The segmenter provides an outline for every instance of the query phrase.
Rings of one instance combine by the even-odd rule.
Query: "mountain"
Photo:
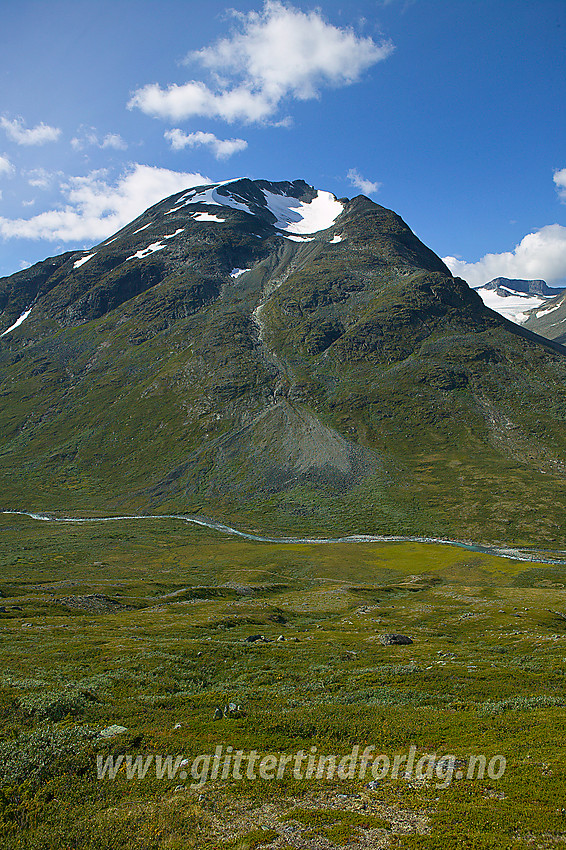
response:
[[[558,290],[559,294],[552,298],[547,299],[542,306],[529,311],[526,315],[523,326],[549,339],[552,339],[562,344],[566,344],[566,289],[563,290]]]
[[[549,287],[545,281],[540,279],[534,280],[512,279],[501,277],[493,279],[481,287],[475,287],[476,291],[480,289],[489,290],[494,290],[504,296],[510,292],[515,293],[521,293],[529,295],[538,295],[546,297],[553,296],[561,293],[560,289]]]
[[[192,512],[264,530],[317,533],[408,533],[521,543],[561,541],[565,530],[566,456],[566,349],[494,313],[421,242],[399,216],[364,197],[338,199],[299,180],[278,183],[243,179],[193,188],[162,200],[118,233],[88,251],[67,253],[0,280],[0,444],[2,501],[7,508],[77,511]]]
[[[481,298],[486,306],[514,322],[524,324],[529,317],[530,311],[536,310],[546,304],[548,300],[562,293],[561,289],[549,287],[544,280],[526,280],[498,277],[479,287],[474,288]]]

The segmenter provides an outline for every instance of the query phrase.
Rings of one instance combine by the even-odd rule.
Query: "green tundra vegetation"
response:
[[[566,749],[563,738],[566,658],[565,566],[521,561],[432,544],[400,543],[268,544],[236,539],[177,521],[144,520],[75,525],[40,522],[21,516],[1,516],[0,638],[2,650],[0,760],[0,831],[2,847],[12,850],[116,848],[239,848],[551,848],[566,838]],[[97,779],[97,756],[181,756],[190,760],[219,746],[263,754],[310,752],[346,756],[356,744],[392,758],[414,746],[418,754],[453,755],[465,769],[475,755],[504,756],[508,764],[500,779],[407,777],[353,778],[218,779],[199,785],[192,777],[157,779],[155,770],[129,780],[123,767],[113,779]],[[233,701],[242,708],[238,715],[213,720],[215,709]],[[412,645],[382,645],[381,634],[410,635]],[[114,724],[126,730],[106,740],[99,733]],[[267,640],[249,643],[245,638],[259,634]]]

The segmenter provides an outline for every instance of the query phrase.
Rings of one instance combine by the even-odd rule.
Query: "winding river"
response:
[[[354,535],[338,537],[274,537],[244,532],[213,520],[185,515],[130,515],[89,518],[61,516],[26,511],[4,510],[0,514],[26,516],[38,521],[62,523],[97,523],[144,520],[171,520],[180,521],[208,528],[215,531],[260,543],[291,544],[372,543],[400,543],[407,542],[453,546],[470,551],[521,561],[543,563],[555,565],[566,565],[566,550],[526,550],[503,546],[487,545],[433,537],[370,535]]]

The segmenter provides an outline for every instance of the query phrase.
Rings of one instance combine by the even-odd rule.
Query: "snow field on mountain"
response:
[[[3,332],[0,336],[4,336],[14,330],[22,324],[29,315],[32,308],[30,308],[23,312],[17,320],[7,329]]]
[[[492,290],[488,290],[484,288],[480,288],[476,290],[482,299],[485,306],[493,310],[508,319],[518,324],[524,323],[528,318],[527,311],[541,307],[548,299],[542,296],[525,295],[521,295],[512,290],[507,290],[510,294],[507,296],[503,296]]]
[[[76,269],[80,267],[95,256],[96,252],[94,252],[78,260],[73,263],[73,268]]]

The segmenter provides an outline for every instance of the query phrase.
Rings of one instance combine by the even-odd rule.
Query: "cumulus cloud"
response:
[[[559,196],[564,203],[566,203],[566,168],[559,170],[555,171],[553,178],[555,184],[558,192]]]
[[[71,139],[71,146],[76,150],[82,150],[86,147],[93,146],[104,149],[126,150],[128,146],[124,139],[117,133],[108,133],[101,140],[94,128],[88,128],[80,127],[78,135]]]
[[[498,276],[519,279],[543,279],[550,283],[557,283],[566,279],[566,227],[556,224],[552,224],[526,235],[513,251],[496,254],[487,254],[477,262],[469,263],[451,256],[442,258],[452,273],[466,280],[470,286],[479,286]]]
[[[347,178],[354,187],[360,189],[363,194],[368,195],[377,193],[382,184],[378,182],[373,182],[365,178],[355,169],[351,168],[348,172]]]
[[[217,159],[227,159],[235,153],[245,150],[248,145],[246,141],[242,139],[236,138],[221,140],[213,134],[199,131],[186,134],[181,130],[176,128],[164,133],[165,138],[169,140],[173,150],[178,151],[188,147],[206,146],[210,148]]]
[[[137,91],[128,104],[129,108],[138,107],[147,114],[167,120],[178,121],[197,116],[223,119],[229,122],[240,120],[250,123],[263,121],[276,110],[277,104],[272,103],[262,92],[255,92],[245,86],[240,86],[228,91],[217,93],[213,92],[202,82],[192,81],[183,85],[174,84],[164,91],[158,84],[150,84]]]
[[[6,155],[0,155],[0,175],[10,175],[14,173],[15,169],[13,165],[10,161]]]
[[[367,69],[391,54],[393,47],[390,42],[376,43],[372,38],[359,36],[350,28],[339,28],[325,21],[319,10],[305,12],[275,0],[266,0],[262,11],[235,15],[238,25],[232,35],[189,55],[188,60],[198,62],[212,73],[215,80],[213,88],[198,80],[192,80],[182,85],[173,84],[163,90],[157,83],[148,84],[134,93],[128,104],[129,109],[138,108],[149,115],[172,121],[181,121],[197,115],[229,121],[262,122],[273,116],[284,98],[291,97],[301,100],[316,98],[324,86],[343,86],[356,82]]]
[[[135,163],[114,182],[109,182],[106,171],[94,171],[83,177],[69,177],[60,187],[67,202],[60,208],[43,212],[29,219],[9,219],[0,217],[0,234],[5,238],[22,238],[70,241],[92,241],[104,239],[124,226],[139,215],[148,207],[167,196],[194,185],[209,183],[209,179],[197,173],[186,173]]]
[[[57,128],[41,123],[30,129],[26,128],[22,118],[10,120],[3,116],[0,120],[0,125],[5,131],[10,139],[18,144],[27,146],[36,145],[40,145],[57,140],[61,134],[61,130]]]

